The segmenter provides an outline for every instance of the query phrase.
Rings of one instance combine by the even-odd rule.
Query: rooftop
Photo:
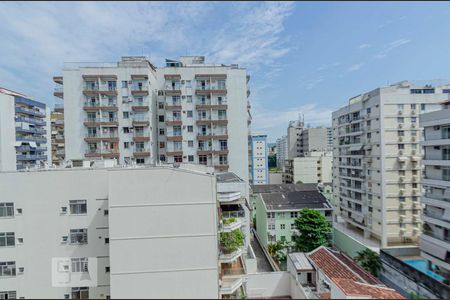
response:
[[[29,99],[31,98],[25,95],[8,89],[1,87],[0,88],[0,93],[3,94],[13,96],[17,96]]]
[[[224,173],[220,173],[216,175],[217,182],[225,183],[230,182],[243,182],[243,180],[235,174],[231,172],[228,172]]]
[[[292,253],[288,254],[295,267],[297,271],[314,270],[305,253],[301,253],[295,252],[297,253]]]
[[[317,190],[313,191],[308,191],[281,192],[277,193],[262,193],[261,196],[266,206],[267,210],[300,210],[305,208],[316,209],[333,209],[325,197]]]
[[[283,192],[304,191],[316,191],[317,189],[317,185],[316,183],[312,183],[310,184],[278,184],[256,185],[252,185],[251,188],[253,193],[276,193]]]

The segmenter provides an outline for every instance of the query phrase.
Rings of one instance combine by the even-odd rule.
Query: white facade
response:
[[[296,157],[288,161],[288,167],[286,168],[286,172],[284,176],[284,182],[287,183],[331,183],[332,179],[332,152],[315,151],[309,153],[305,156],[301,157]]]
[[[251,150],[250,157],[250,183],[254,185],[265,184],[269,183],[268,153],[267,136],[265,135],[252,135],[250,141],[250,146]]]
[[[183,57],[178,61],[167,60],[166,67],[156,69],[145,57],[124,57],[119,63],[111,65],[73,67],[67,65],[63,71],[63,80],[54,81],[60,84],[64,81],[63,92],[54,91],[65,101],[66,159],[100,158],[116,158],[120,163],[135,162],[140,165],[160,161],[170,163],[193,163],[214,167],[217,171],[232,171],[247,182],[249,178],[247,149],[249,110],[247,98],[249,94],[247,83],[249,79],[246,70],[234,65],[229,66],[208,64],[204,64],[204,57]]]
[[[284,169],[285,165],[285,161],[288,157],[288,145],[287,136],[283,136],[283,137],[277,139],[276,144],[277,165],[278,168]]]
[[[30,298],[154,298],[217,298],[221,296],[236,297],[245,293],[245,277],[248,272],[256,272],[256,260],[250,245],[250,225],[248,205],[245,195],[247,187],[245,182],[232,173],[211,176],[213,169],[195,165],[182,165],[178,168],[168,166],[116,168],[105,159],[103,167],[98,160],[92,167],[64,168],[23,172],[0,172],[0,188],[3,197],[0,201],[0,266],[0,292],[11,292],[11,296]],[[232,253],[224,252],[219,235],[235,230],[242,231],[244,238],[242,245]],[[21,188],[17,189],[17,182],[21,182]],[[91,162],[84,162],[88,167]]]
[[[442,110],[421,115],[421,124],[424,128],[424,140],[422,144],[424,151],[423,163],[424,167],[424,175],[422,178],[422,183],[425,194],[422,195],[421,199],[424,209],[422,216],[423,226],[423,233],[421,237],[421,243],[422,256],[429,260],[433,264],[439,266],[440,272],[443,276],[448,278],[450,271],[450,265],[448,261],[448,257],[450,250],[450,106],[448,101],[442,105]]]
[[[420,232],[420,195],[421,149],[419,144],[422,134],[422,130],[419,125],[420,113],[439,109],[439,103],[448,98],[444,87],[420,86],[405,81],[386,87],[378,88],[372,91],[355,97],[349,100],[349,104],[333,113],[333,133],[334,137],[333,158],[333,185],[334,199],[339,202],[341,216],[345,221],[346,225],[355,230],[355,236],[362,235],[375,241],[383,247],[416,243]]]
[[[52,165],[51,151],[50,112],[48,107],[43,103],[33,100],[25,95],[2,88],[0,88],[0,171],[9,171],[19,169],[30,168],[44,164]]]

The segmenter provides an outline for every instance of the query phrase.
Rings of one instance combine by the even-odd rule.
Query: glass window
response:
[[[189,140],[188,143],[188,147],[193,147],[194,143],[192,140]]]
[[[71,229],[70,232],[70,243],[73,244],[88,244],[87,229]]]
[[[127,88],[128,86],[128,81],[122,81],[122,88]]]
[[[71,299],[89,299],[89,288],[87,287],[72,287],[71,294]]]
[[[85,273],[88,272],[88,258],[84,257],[86,258],[72,258],[71,261],[71,272],[75,272],[79,273],[81,272]]]
[[[70,210],[70,214],[75,214],[73,215],[80,214],[86,214],[87,212],[87,201],[85,200],[70,200],[69,202]]]
[[[411,123],[417,123],[417,117],[411,117]]]
[[[398,117],[397,119],[398,123],[404,123],[404,117]]]
[[[193,132],[193,126],[192,125],[189,125],[187,126],[188,132]]]
[[[397,106],[398,110],[403,110],[404,109],[404,105],[402,104],[398,104]]]
[[[15,246],[15,233],[13,232],[0,232],[0,247],[11,247]]]
[[[15,261],[7,261],[5,262],[0,262],[0,277],[5,276],[16,276],[16,265]]]
[[[0,205],[0,217],[7,217],[14,216],[14,204],[11,202],[1,202]]]
[[[285,224],[280,224],[280,229],[285,229]]]
[[[188,118],[192,118],[193,116],[193,111],[192,110],[188,110],[187,112],[187,116]]]

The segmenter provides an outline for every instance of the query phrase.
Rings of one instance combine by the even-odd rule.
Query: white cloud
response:
[[[365,63],[356,63],[358,64],[354,64],[350,66],[347,70],[349,72],[357,71],[361,69],[364,64]]]
[[[362,44],[357,47],[360,49],[362,49],[371,47],[371,45],[369,44]]]
[[[374,58],[379,59],[385,58],[388,54],[388,53],[397,48],[407,44],[411,42],[411,40],[403,38],[394,41],[384,46],[382,50],[374,56]]]

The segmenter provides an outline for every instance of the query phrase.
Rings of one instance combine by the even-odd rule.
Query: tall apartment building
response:
[[[250,146],[251,150],[250,155],[250,184],[254,185],[265,184],[269,183],[268,149],[267,139],[267,135],[254,135],[250,137]]]
[[[313,151],[304,156],[287,160],[286,163],[285,173],[283,175],[283,183],[332,183],[332,152],[317,151]]]
[[[295,157],[299,157],[304,156],[313,151],[332,151],[332,129],[330,128],[319,127],[315,128],[305,128],[303,120],[297,120],[295,121],[290,121],[287,129],[288,151],[288,159],[292,159]]]
[[[248,156],[243,154],[247,152],[249,109],[247,98],[249,94],[247,83],[249,79],[246,70],[234,65],[205,64],[204,57],[190,57],[181,57],[180,61],[167,60],[164,68],[156,68],[144,57],[124,57],[116,64],[103,64],[91,66],[65,66],[62,76],[56,78],[55,82],[62,84],[64,79],[63,92],[58,94],[64,99],[66,111],[72,112],[65,115],[66,159],[97,158],[116,158],[121,163],[135,162],[139,165],[158,161],[172,163],[186,162],[211,166],[220,171],[232,171],[248,183]]]
[[[169,166],[123,167],[114,166],[111,160],[98,161],[85,161],[83,167],[0,173],[0,189],[4,197],[0,202],[0,293],[3,298],[42,298],[73,299],[102,298],[240,298],[246,294],[245,278],[247,273],[256,271],[256,261],[249,242],[249,212],[245,196],[246,183],[231,172],[212,176],[212,169],[196,165],[181,165],[177,168]],[[243,239],[231,249],[229,239],[244,235]],[[21,189],[17,189],[17,182],[21,183]]]
[[[45,164],[51,164],[50,135],[49,111],[45,104],[34,100],[27,96],[4,88],[0,88],[0,171],[6,171],[29,168]]]
[[[421,148],[419,144],[422,133],[419,123],[420,113],[436,110],[441,102],[449,97],[448,90],[443,86],[417,85],[405,81],[385,87],[381,87],[350,99],[348,104],[332,114],[334,139],[333,158],[333,191],[335,201],[339,201],[340,212],[346,226],[354,231],[354,236],[364,243],[369,239],[381,247],[394,246],[416,243],[420,234],[420,196]]]
[[[288,147],[287,136],[281,136],[283,137],[277,139],[276,144],[276,145],[277,167],[283,169],[284,169],[285,163],[285,161],[288,157]]]
[[[60,165],[64,161],[65,157],[65,150],[64,127],[64,108],[62,104],[56,104],[54,109],[51,113],[50,120],[51,118],[51,141],[52,163],[55,165]]]
[[[447,101],[442,104],[442,110],[437,111],[424,114],[420,116],[420,122],[422,127],[424,127],[424,140],[422,144],[424,151],[423,163],[424,167],[424,175],[422,179],[422,183],[425,194],[420,198],[425,207],[422,215],[423,227],[423,232],[421,236],[421,255],[431,263],[439,267],[437,271],[445,278],[450,278],[450,264],[449,260],[450,250],[450,101]],[[446,91],[450,93],[450,88]]]

